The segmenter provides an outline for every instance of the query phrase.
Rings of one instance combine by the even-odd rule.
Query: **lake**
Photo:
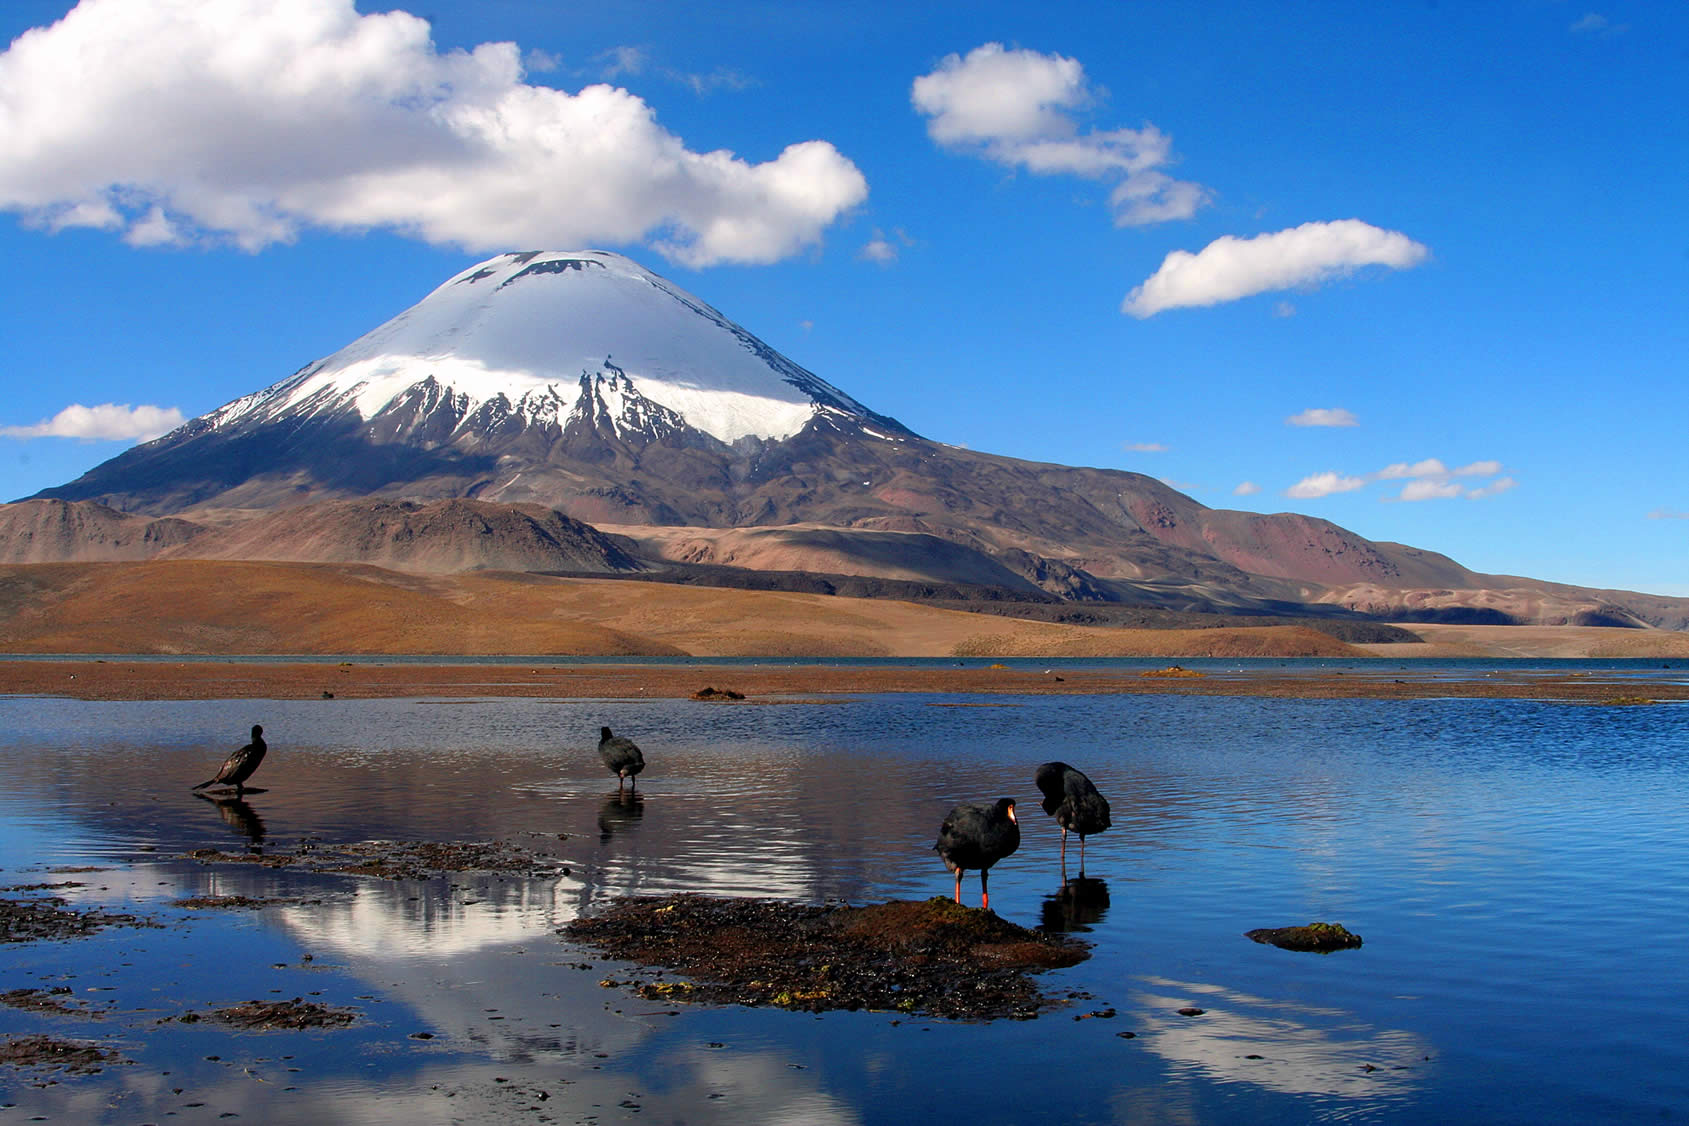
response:
[[[270,1123],[487,1121],[1201,1123],[1659,1121],[1689,1113],[1689,711],[1682,705],[1608,707],[1502,700],[1287,700],[1246,698],[896,695],[763,704],[535,699],[143,703],[0,698],[0,878],[14,898],[48,895],[149,920],[66,941],[0,945],[0,991],[64,989],[72,1014],[0,1007],[0,1032],[93,1041],[124,1057],[89,1076],[0,1068],[0,1121],[191,1122],[238,1116]],[[1064,1004],[1034,1020],[963,1024],[889,1014],[666,1006],[600,983],[628,970],[564,942],[555,929],[623,894],[685,892],[859,902],[949,894],[953,883],[930,847],[951,804],[1018,797],[1024,844],[991,873],[992,907],[1014,923],[1068,930],[1094,945],[1090,960],[1038,978]],[[556,857],[568,872],[542,878],[473,874],[401,881],[189,860],[193,849],[287,853],[364,840],[501,840]],[[1059,829],[1039,811],[1032,770],[1052,758],[1084,768],[1112,802],[1114,828],[1089,840],[1084,882],[1073,845],[1063,881]],[[357,1011],[346,1029],[251,1033],[184,1017],[249,1000],[297,997]],[[272,748],[243,807],[190,793],[259,722]],[[1316,956],[1255,944],[1247,929],[1335,921],[1365,938],[1363,948]],[[650,763],[634,797],[621,796],[593,750],[602,723],[637,740]],[[256,910],[188,910],[175,901],[205,894],[279,900]],[[978,905],[979,879],[968,875],[963,901]]]

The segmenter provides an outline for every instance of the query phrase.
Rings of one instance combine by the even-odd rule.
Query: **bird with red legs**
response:
[[[959,803],[945,818],[934,846],[947,868],[955,874],[955,900],[961,903],[961,882],[964,870],[979,870],[981,886],[981,908],[989,911],[988,872],[992,866],[1017,850],[1021,836],[1015,812],[1015,799],[1001,797],[991,807]]]

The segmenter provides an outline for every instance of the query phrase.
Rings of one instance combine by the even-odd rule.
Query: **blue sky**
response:
[[[1689,399],[1689,5],[1675,0],[1495,0],[1472,4],[1232,3],[580,3],[438,0],[404,9],[340,0],[84,0],[6,0],[0,17],[0,366],[0,495],[10,500],[71,479],[143,435],[272,383],[400,312],[460,268],[505,249],[616,249],[671,278],[859,400],[934,439],[1023,458],[1125,469],[1155,475],[1212,507],[1308,512],[1369,536],[1443,552],[1480,571],[1689,596],[1689,469],[1682,451]]]

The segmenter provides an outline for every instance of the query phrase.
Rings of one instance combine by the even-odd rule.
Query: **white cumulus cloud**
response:
[[[1372,264],[1401,270],[1415,266],[1429,258],[1429,249],[1402,233],[1378,228],[1357,219],[1309,223],[1294,228],[1247,238],[1221,236],[1198,252],[1172,251],[1153,275],[1129,293],[1121,311],[1142,319],[1172,308],[1215,305],[1266,292],[1315,285]]]
[[[107,403],[90,407],[79,404],[68,406],[51,418],[29,426],[0,426],[0,436],[17,439],[48,437],[117,440],[150,440],[182,425],[185,420],[178,408],[147,405],[136,406]]]
[[[1463,494],[1463,487],[1457,482],[1432,478],[1421,478],[1409,482],[1403,489],[1398,498],[1403,501],[1416,501],[1457,497]]]
[[[526,82],[519,49],[511,42],[440,52],[425,20],[398,10],[362,15],[346,0],[84,0],[58,23],[22,34],[0,57],[0,204],[49,229],[86,225],[117,231],[138,246],[217,240],[255,250],[313,228],[354,231],[382,229],[473,251],[643,242],[683,265],[776,262],[818,242],[826,228],[867,197],[867,182],[855,165],[824,140],[801,140],[760,164],[723,150],[699,153],[659,125],[653,107],[624,89],[595,84],[572,93]]]
[[[1331,471],[1306,477],[1285,491],[1287,496],[1303,499],[1317,498],[1344,492],[1349,492],[1362,488],[1368,483],[1364,477],[1347,476]]]
[[[1287,424],[1300,427],[1353,427],[1358,425],[1358,418],[1346,408],[1310,408],[1285,419]]]
[[[1393,501],[1410,502],[1461,497],[1476,499],[1497,495],[1517,486],[1516,479],[1501,475],[1502,463],[1496,460],[1479,460],[1452,470],[1439,458],[1428,458],[1413,462],[1396,462],[1370,473],[1357,476],[1330,471],[1307,477],[1284,491],[1286,496],[1307,499],[1354,491],[1378,482],[1405,481],[1399,493],[1382,499]],[[1485,483],[1475,486],[1465,482],[1475,478],[1492,478]]]
[[[1074,114],[1091,106],[1097,97],[1078,61],[1069,57],[987,43],[964,55],[948,54],[935,70],[914,80],[910,94],[913,107],[928,119],[928,136],[945,147],[969,150],[998,163],[1044,175],[1063,174],[1117,181],[1109,196],[1117,226],[1138,225],[1190,217],[1209,199],[1209,191],[1197,183],[1176,180],[1162,169],[1172,163],[1171,139],[1149,123],[1140,130],[1128,129],[1081,131]]]

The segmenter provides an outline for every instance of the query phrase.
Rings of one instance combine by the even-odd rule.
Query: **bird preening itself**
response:
[[[606,767],[618,776],[618,793],[623,789],[624,780],[631,781],[632,788],[636,788],[636,776],[644,769],[645,763],[639,747],[627,738],[613,735],[609,726],[602,726],[598,748],[599,754]]]
[[[1064,871],[1067,836],[1070,831],[1078,834],[1080,841],[1080,875],[1084,874],[1084,843],[1086,836],[1102,832],[1111,826],[1109,804],[1083,772],[1060,761],[1041,764],[1035,774],[1035,783],[1043,795],[1042,806],[1044,812],[1053,816],[1062,829],[1061,861]]]
[[[226,785],[235,787],[237,796],[245,791],[245,783],[259,767],[267,752],[267,746],[262,736],[263,730],[261,725],[254,725],[251,730],[251,742],[230,754],[214,777],[193,787],[197,791],[216,785]]]
[[[965,870],[976,869],[980,872],[982,909],[989,909],[988,886],[988,871],[994,864],[1015,852],[1021,841],[1013,798],[1000,798],[990,807],[960,803],[945,818],[934,846],[947,868],[955,874],[955,899],[960,904],[962,875]]]

